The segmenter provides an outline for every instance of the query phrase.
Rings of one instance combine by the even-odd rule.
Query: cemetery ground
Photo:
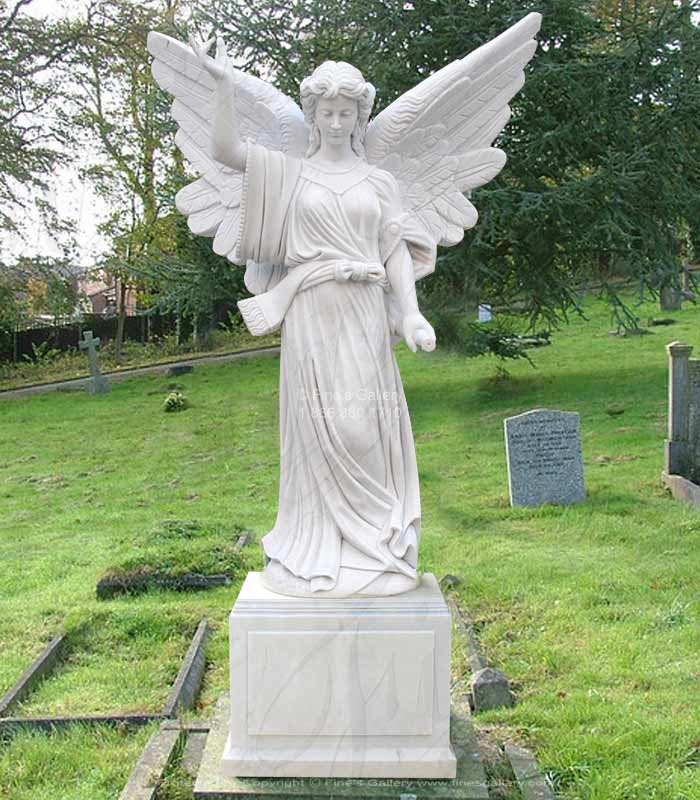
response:
[[[696,345],[698,309],[673,312],[673,326],[649,328],[649,336],[611,337],[608,310],[591,301],[588,322],[577,319],[554,337],[552,346],[530,352],[537,366],[508,364],[509,378],[497,377],[494,360],[468,360],[439,352],[413,355],[402,345],[397,351],[416,439],[424,520],[420,556],[421,570],[460,577],[454,596],[471,615],[490,663],[509,677],[518,699],[515,706],[474,717],[482,738],[496,744],[512,741],[532,749],[561,798],[596,800],[698,800],[700,796],[700,661],[700,511],[672,500],[660,484],[667,403],[666,344],[676,338]],[[197,716],[207,716],[227,686],[227,616],[247,570],[263,566],[257,544],[233,555],[229,547],[241,529],[263,534],[274,522],[277,503],[278,451],[278,358],[199,368],[178,380],[191,406],[178,414],[161,410],[170,385],[161,377],[138,378],[115,385],[110,394],[60,393],[0,402],[0,696],[46,644],[61,630],[68,631],[67,657],[13,714],[29,716],[159,711],[199,620],[206,616],[214,628]],[[52,734],[19,732],[0,745],[0,797],[15,800],[112,800],[117,797],[154,726],[133,732],[76,727]],[[502,419],[538,406],[580,412],[587,500],[570,507],[513,508],[509,506]],[[142,568],[230,571],[233,584],[196,593],[158,590],[97,600],[94,586],[107,572]],[[455,636],[453,654],[455,690],[466,689],[469,678],[464,640]],[[191,797],[176,773],[158,795],[165,800]],[[642,320],[658,314],[651,305],[638,310]]]
[[[220,328],[214,331],[204,346],[194,347],[191,341],[178,344],[175,336],[171,335],[145,344],[129,341],[123,343],[121,356],[116,359],[113,341],[102,342],[97,353],[97,359],[100,370],[104,373],[115,372],[159,364],[167,364],[185,359],[202,358],[212,355],[224,355],[252,348],[267,347],[279,344],[279,334],[273,334],[262,337],[254,337],[245,330]],[[0,392],[35,385],[90,376],[86,354],[75,347],[62,352],[46,343],[36,349],[33,359],[24,358],[15,363],[9,362],[0,362]]]

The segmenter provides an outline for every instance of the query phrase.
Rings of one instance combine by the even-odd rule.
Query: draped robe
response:
[[[412,431],[403,389],[392,346],[385,294],[389,286],[360,280],[327,280],[295,294],[281,325],[280,409],[280,478],[278,515],[273,529],[261,540],[268,559],[282,565],[290,580],[290,593],[330,592],[341,585],[343,593],[368,592],[393,575],[415,582],[420,522],[419,485]],[[392,175],[359,159],[351,168],[337,171],[249,143],[242,198],[238,258],[286,266],[288,275],[311,262],[334,264],[343,261],[384,264],[405,233],[398,185]]]

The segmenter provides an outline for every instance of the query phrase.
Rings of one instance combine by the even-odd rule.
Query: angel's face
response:
[[[321,98],[318,102],[315,117],[322,141],[332,146],[338,146],[349,140],[359,116],[358,101],[339,95],[333,98]]]

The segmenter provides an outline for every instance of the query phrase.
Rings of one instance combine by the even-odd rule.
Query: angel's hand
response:
[[[221,81],[226,75],[226,66],[228,58],[222,37],[218,35],[209,39],[203,43],[197,44],[194,38],[190,38],[190,45],[199,62],[217,82]],[[208,55],[209,49],[214,41],[216,41],[216,54],[215,59]]]
[[[419,346],[423,350],[427,352],[435,350],[436,340],[434,329],[421,313],[412,313],[404,316],[402,325],[404,338],[408,347],[415,353]]]

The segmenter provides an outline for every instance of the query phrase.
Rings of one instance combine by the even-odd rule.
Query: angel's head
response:
[[[307,158],[312,155],[321,147],[322,136],[345,138],[349,134],[352,150],[359,156],[364,157],[364,138],[375,96],[375,90],[371,83],[365,81],[360,71],[350,64],[345,62],[326,61],[301,83],[301,106],[311,132]]]

